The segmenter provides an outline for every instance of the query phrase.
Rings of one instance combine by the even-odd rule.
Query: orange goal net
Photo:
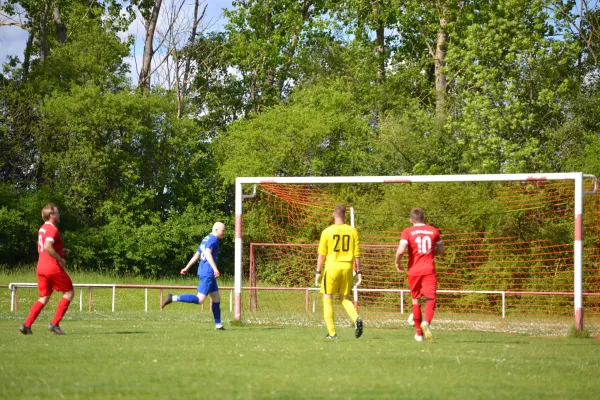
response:
[[[574,312],[574,245],[576,230],[573,180],[525,180],[504,182],[477,182],[305,184],[293,184],[264,182],[256,185],[256,192],[244,200],[243,223],[243,251],[244,311],[255,318],[278,315],[285,320],[296,318],[306,322],[321,320],[321,300],[314,285],[317,247],[321,231],[332,223],[332,209],[337,204],[345,204],[348,209],[347,220],[358,229],[361,243],[361,267],[364,282],[354,290],[355,303],[360,313],[372,323],[383,325],[402,323],[411,307],[406,274],[397,273],[394,266],[394,256],[402,230],[409,226],[409,210],[420,206],[425,212],[426,222],[440,229],[446,253],[436,258],[438,289],[436,315],[457,318],[489,316],[500,319],[542,317],[572,317]],[[600,199],[598,195],[587,195],[583,201],[582,296],[586,317],[600,317]],[[586,180],[583,187],[589,191],[591,183]]]

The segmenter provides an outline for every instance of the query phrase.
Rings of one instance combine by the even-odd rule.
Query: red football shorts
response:
[[[63,271],[62,272],[46,275],[38,275],[38,289],[40,297],[50,296],[53,292],[55,290],[62,292],[68,292],[73,290],[73,285],[71,279],[67,273]]]
[[[409,286],[411,293],[412,299],[419,299],[423,296],[430,299],[436,299],[437,283],[437,277],[435,273],[433,274],[424,275],[416,276],[408,276],[408,280]]]

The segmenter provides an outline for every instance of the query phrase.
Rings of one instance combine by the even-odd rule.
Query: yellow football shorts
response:
[[[352,269],[331,269],[329,270],[325,269],[323,278],[321,284],[320,292],[324,294],[339,295],[344,295],[348,296],[352,293],[353,281],[353,273]]]

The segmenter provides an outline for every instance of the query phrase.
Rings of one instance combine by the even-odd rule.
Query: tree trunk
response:
[[[263,57],[263,63],[266,59],[265,77],[261,89],[260,97],[261,101],[265,101],[268,94],[272,93],[272,89],[274,85],[275,75],[274,68],[271,61],[266,57]],[[267,43],[271,44],[273,40],[272,37],[272,14],[268,13],[265,19],[265,35]]]
[[[286,57],[286,60],[282,68],[278,78],[278,94],[280,99],[282,96],[284,84],[288,77],[289,70],[291,66],[295,52],[299,37],[299,33],[301,29],[301,25],[306,21],[309,16],[309,10],[312,5],[312,1],[308,0],[304,0],[302,6],[301,12],[302,18],[302,24],[294,27],[290,44]]]
[[[23,67],[22,78],[24,82],[28,76],[30,64],[30,60],[32,49],[33,43],[35,36],[33,29],[29,29],[29,34],[24,53]]]
[[[443,67],[445,66],[446,44],[448,38],[446,32],[447,22],[446,18],[447,12],[447,7],[442,7],[439,18],[439,26],[434,60],[435,70],[436,109],[436,115],[439,122],[443,123],[445,117],[447,82],[446,76]]]
[[[256,100],[256,88],[257,84],[258,74],[257,70],[255,69],[252,74],[251,79],[249,90],[249,102],[252,106],[252,111],[256,112],[258,109],[258,107],[255,100]]]
[[[191,67],[191,61],[190,50],[188,54],[184,54],[185,62],[182,82],[179,85],[179,79],[177,83],[178,105],[177,118],[180,119],[183,117],[184,109],[184,102],[189,89],[189,78]],[[199,23],[203,20],[206,11],[207,5],[204,6],[201,16],[198,19],[199,0],[195,0],[194,9],[194,14],[192,28],[188,46],[192,52],[196,41],[196,37]]]
[[[41,22],[40,31],[41,56],[41,60],[44,61],[48,54],[47,34],[46,29],[49,11],[50,11],[51,0],[46,0],[44,9]]]
[[[146,35],[141,70],[140,72],[138,86],[144,88],[149,91],[150,89],[151,61],[154,54],[153,43],[154,35],[157,23],[162,2],[162,0],[155,0],[149,20],[145,21]]]
[[[194,20],[191,34],[189,42],[189,47],[193,49],[196,41],[197,31],[199,23],[203,20],[206,11],[207,5],[204,6],[201,16],[198,19],[199,0],[195,0],[194,15]],[[191,57],[187,55],[186,59],[183,78],[182,97],[186,95],[189,87],[189,78],[191,67]]]
[[[53,19],[55,24],[56,30],[56,35],[58,42],[62,44],[66,43],[67,37],[67,29],[61,19],[61,15],[59,6],[58,5],[54,8],[53,13]]]
[[[385,40],[384,31],[385,27],[383,21],[378,21],[378,26],[376,30],[377,42],[377,46],[376,50],[378,59],[378,64],[377,79],[378,85],[382,85],[385,79]]]

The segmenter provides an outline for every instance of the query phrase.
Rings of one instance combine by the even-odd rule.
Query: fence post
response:
[[[115,301],[116,289],[116,285],[113,285],[112,290],[112,312],[115,312]]]
[[[145,312],[148,312],[148,288],[145,288]]]
[[[305,295],[305,312],[308,312],[309,310],[309,290],[310,289],[306,288]]]
[[[83,296],[82,291],[83,293],[83,287],[80,287],[80,294],[79,298],[80,306],[80,310],[78,311],[82,312],[82,302]]]
[[[400,290],[400,308],[401,314],[404,314],[404,299],[403,301],[404,290]]]
[[[502,317],[504,320],[505,316],[505,293],[503,290],[502,295]]]

